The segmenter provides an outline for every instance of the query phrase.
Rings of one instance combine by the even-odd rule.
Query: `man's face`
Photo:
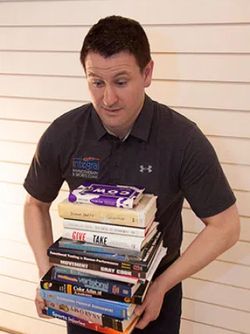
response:
[[[132,54],[125,52],[121,52],[110,57],[106,58],[97,53],[90,52],[86,57],[85,66],[88,85],[94,107],[105,127],[117,136],[124,137],[131,128],[143,105],[145,96],[144,89],[150,85],[152,75],[153,63],[151,60],[141,72],[135,58]]]

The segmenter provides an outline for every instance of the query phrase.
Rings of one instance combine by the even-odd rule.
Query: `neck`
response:
[[[117,137],[121,140],[124,141],[129,135],[131,131],[131,128],[127,129],[123,131],[115,131],[112,129],[107,128],[109,127],[104,126],[107,132],[112,135]]]

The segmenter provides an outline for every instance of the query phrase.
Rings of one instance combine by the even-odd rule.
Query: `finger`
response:
[[[44,318],[51,319],[52,317],[46,315],[45,311],[44,313],[45,307],[45,302],[40,295],[39,290],[38,288],[36,295],[35,302],[36,309],[37,311],[37,315],[38,313],[39,317]]]
[[[42,318],[52,318],[48,316],[47,316],[45,312],[44,313],[45,307],[45,303],[37,300],[35,300],[35,304],[38,316]]]
[[[145,307],[142,303],[142,305],[137,305],[134,311],[135,315],[137,316],[141,316],[143,313],[145,309]]]
[[[141,319],[140,318],[136,325],[136,328],[141,329],[143,329],[149,324],[152,319],[148,316],[147,315],[145,312]]]

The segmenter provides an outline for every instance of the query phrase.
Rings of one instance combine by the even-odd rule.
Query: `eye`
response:
[[[97,88],[103,87],[104,83],[103,81],[98,79],[95,79],[91,81],[91,84]]]
[[[120,79],[116,81],[116,83],[118,86],[122,86],[121,87],[126,85],[128,81],[125,79]]]

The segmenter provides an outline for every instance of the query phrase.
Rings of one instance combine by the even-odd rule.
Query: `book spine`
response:
[[[77,267],[78,263],[74,263],[73,267],[71,263],[70,263],[66,265],[64,264],[57,263],[53,263],[53,259],[54,258],[50,259],[52,266],[62,269],[72,271],[77,271],[81,276],[81,274],[85,275],[89,275],[103,279],[105,279],[117,281],[128,284],[136,284],[141,281],[145,281],[144,280],[137,277],[127,275],[123,274],[115,274],[110,272],[100,271],[83,268],[79,266],[78,265]]]
[[[147,271],[148,265],[150,261],[150,256],[147,261],[121,261],[119,257],[113,256],[106,256],[102,257],[102,255],[98,254],[98,257],[93,254],[85,254],[78,251],[50,247],[47,251],[48,257],[56,257],[62,259],[91,264],[91,263],[96,264],[106,265],[108,267],[142,272]]]
[[[92,205],[85,205],[83,209],[83,204],[72,203],[68,202],[62,202],[58,204],[58,212],[60,217],[69,219],[82,220],[92,221],[96,222],[97,221],[103,223],[109,223],[118,225],[122,225],[136,227],[144,227],[148,224],[143,214],[139,215],[138,213],[133,210],[125,209],[120,209],[124,212],[117,212],[116,210],[119,210],[119,208],[113,208],[114,210],[106,212],[101,206],[97,206],[99,210],[95,209],[94,211]]]
[[[102,299],[89,297],[85,296],[71,295],[59,292],[53,291],[43,290],[43,288],[40,292],[41,296],[46,302],[50,302],[60,304],[64,304],[68,306],[78,307],[78,308],[95,312],[123,319],[128,319],[132,313],[135,306],[136,305],[117,302],[114,302]]]
[[[101,264],[95,263],[84,263],[80,261],[79,262],[75,261],[71,261],[66,259],[62,259],[58,257],[52,256],[50,256],[49,259],[50,263],[55,265],[59,264],[60,265],[69,267],[69,268],[89,270],[94,271],[118,275],[121,275],[136,278],[142,279],[146,278],[146,272],[123,269],[116,268],[112,268],[106,265],[105,266]]]
[[[103,233],[108,233],[121,234],[139,237],[145,237],[146,232],[146,228],[136,227],[127,227],[118,225],[90,222],[85,221],[81,220],[65,219],[64,218],[63,223],[64,228],[76,229],[94,231],[94,232]]]
[[[120,334],[120,331],[115,330],[111,328],[105,327],[102,326],[97,323],[91,322],[86,321],[75,316],[71,315],[68,313],[60,311],[50,307],[47,307],[45,312],[44,313],[49,316],[62,320],[69,322],[78,326],[79,326],[95,331],[106,334]]]
[[[107,327],[123,332],[133,320],[136,317],[132,315],[130,319],[128,320],[124,320],[117,318],[112,317],[102,314],[90,311],[84,310],[79,308],[68,306],[64,304],[58,304],[47,302],[46,301],[46,306],[49,308],[59,311],[63,311],[69,315],[76,317],[84,321],[94,323],[104,327]]]
[[[140,238],[138,237],[128,236],[125,238],[121,238],[120,235],[115,234],[101,233],[97,233],[92,231],[84,230],[71,229],[65,228],[63,231],[62,237],[76,241],[86,242],[104,246],[116,247],[128,249],[132,249],[138,251],[140,251],[142,247],[142,243],[145,237]]]
[[[41,287],[47,289],[45,288],[54,289],[55,286],[58,291],[70,293],[75,293],[77,287],[83,290],[90,292],[95,293],[99,296],[100,294],[109,295],[114,295],[112,296],[118,295],[122,297],[131,297],[133,293],[131,286],[131,284],[122,283],[103,279],[93,278],[76,275],[64,274],[60,273],[54,273],[52,280],[47,280],[41,281]],[[59,282],[56,285],[55,280]]]
[[[130,256],[137,257],[137,258],[141,257],[141,252],[139,251],[108,246],[108,247],[98,245],[90,243],[74,241],[70,239],[62,238],[62,239],[58,241],[59,247],[64,248],[66,248],[76,250],[80,250],[84,252],[98,253],[103,254],[101,253],[112,254],[117,254],[124,257],[124,261],[125,260]]]
[[[123,263],[117,263],[115,264],[108,261],[100,260],[98,262],[92,261],[85,261],[83,257],[74,255],[74,256],[62,256],[58,254],[54,255],[50,254],[49,257],[51,263],[63,265],[76,268],[88,269],[97,271],[106,272],[113,274],[124,275],[131,276],[139,278],[145,278],[146,272],[148,268],[140,266],[134,265],[135,270],[131,270],[131,264],[123,265]]]
[[[115,301],[124,303],[141,304],[142,300],[141,296],[140,295],[128,296],[122,296],[115,294],[105,293],[105,292],[87,288],[82,287],[74,284],[58,282],[52,280],[48,280],[40,283],[41,288],[45,290],[49,290],[54,291],[61,292],[74,295],[85,296],[90,296],[94,298],[96,298],[107,299],[111,301]]]

